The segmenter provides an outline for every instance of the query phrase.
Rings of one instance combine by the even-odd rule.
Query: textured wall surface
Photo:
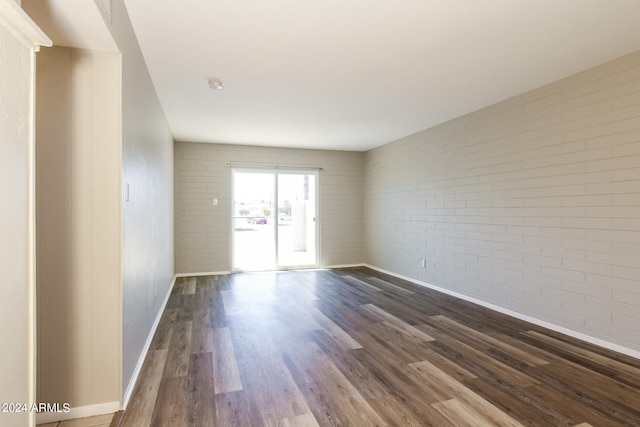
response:
[[[390,271],[455,291],[493,304],[635,350],[640,350],[640,51],[368,152],[365,179],[365,246],[367,263]],[[419,259],[427,259],[427,269],[421,268]]]
[[[250,166],[320,167],[319,183],[320,252],[319,261],[320,266],[361,263],[364,259],[362,243],[363,239],[363,153],[354,152],[307,150],[177,142],[175,146],[175,209],[176,273],[230,271],[231,217],[231,172],[227,164]],[[213,206],[212,199],[217,198],[219,202],[218,206]]]
[[[5,346],[0,359],[0,402],[29,402],[30,364],[31,351],[30,334],[30,280],[29,251],[30,235],[29,231],[30,211],[30,173],[31,97],[31,84],[33,73],[31,66],[32,51],[5,26],[0,14],[0,170],[0,269],[4,276],[0,286],[4,301],[0,314],[0,341]],[[28,425],[29,413],[0,414],[0,424],[9,426]]]
[[[122,373],[123,393],[129,385],[134,370],[165,296],[172,283],[174,272],[173,211],[173,139],[141,53],[124,4],[122,0],[113,0],[111,30],[113,37],[122,53],[122,184],[129,187],[129,201],[122,201],[123,242],[122,291],[123,304]]]

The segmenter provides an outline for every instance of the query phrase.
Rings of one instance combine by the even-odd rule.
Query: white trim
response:
[[[36,307],[36,220],[35,187],[35,95],[36,73],[35,54],[41,46],[51,46],[52,42],[46,35],[23,10],[18,2],[11,0],[0,0],[0,26],[5,27],[10,34],[29,52],[29,74],[24,76],[25,81],[29,80],[28,129],[27,143],[28,147],[27,169],[28,177],[28,210],[27,263],[27,281],[26,285],[27,299],[27,343],[28,347],[26,380],[27,384],[27,392],[26,399],[30,402],[35,402],[36,398],[37,378],[36,368],[37,362],[37,330]],[[37,417],[31,411],[25,416],[28,423],[32,425]]]
[[[349,264],[335,265],[331,265],[319,267],[319,268],[328,269],[348,268],[365,267],[370,267],[366,264],[362,263],[359,263],[355,264]]]
[[[77,407],[72,407],[69,412],[45,412],[36,414],[36,420],[37,424],[43,424],[74,419],[108,414],[112,414],[120,410],[120,402],[115,401],[113,402],[108,402],[92,405]],[[59,409],[62,411],[62,404]]]
[[[28,218],[29,222],[28,267],[29,272],[28,283],[28,293],[29,343],[30,347],[28,364],[29,388],[29,394],[28,398],[30,402],[35,402],[37,398],[37,335],[37,293],[36,286],[37,282],[36,253],[37,249],[36,220],[37,205],[36,200],[36,108],[36,60],[35,53],[30,54],[30,75],[31,79],[30,86],[29,125],[28,150],[29,190],[29,211]],[[34,423],[34,416],[29,414],[29,422]]]
[[[616,352],[640,359],[640,352],[617,344],[570,329],[551,323],[492,304],[482,300],[447,289],[424,282],[367,264],[365,266],[377,271],[390,275],[433,290],[479,305],[524,321],[546,328]]]
[[[144,346],[124,394],[123,399],[122,409],[125,410],[127,406],[146,357],[151,343],[170,296],[175,284],[177,276],[174,275],[172,282],[159,309]]]
[[[216,275],[223,275],[232,273],[229,271],[218,271],[216,272],[204,272],[184,273],[180,273],[175,275],[176,278],[189,277],[207,276]]]
[[[14,0],[0,0],[0,23],[5,24],[7,28],[19,37],[21,41],[31,49],[37,52],[40,46],[52,46],[52,42],[47,36]]]

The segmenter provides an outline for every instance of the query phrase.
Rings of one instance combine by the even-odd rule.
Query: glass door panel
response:
[[[277,222],[275,218],[275,177],[274,173],[248,172],[241,172],[233,171],[233,269],[249,271],[264,270],[273,270],[276,266],[276,226]]]
[[[278,267],[294,267],[313,266],[317,265],[316,256],[316,174],[300,173],[289,173],[283,172],[278,174],[277,181],[278,215],[277,240],[277,251]]]

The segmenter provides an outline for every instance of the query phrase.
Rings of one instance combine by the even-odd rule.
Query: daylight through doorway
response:
[[[233,169],[233,220],[232,224],[233,248],[233,271],[258,271],[304,267],[315,267],[317,263],[317,172],[280,170],[276,171]]]

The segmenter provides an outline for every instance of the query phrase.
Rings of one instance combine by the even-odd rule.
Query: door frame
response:
[[[317,268],[319,264],[320,246],[320,238],[319,195],[320,187],[319,182],[321,169],[317,168],[283,167],[252,167],[230,166],[231,181],[230,226],[230,271],[238,272],[265,271],[260,269],[254,270],[237,268],[235,264],[235,249],[236,245],[235,232],[235,173],[251,173],[274,174],[274,186],[273,190],[275,211],[274,218],[274,249],[275,253],[274,266],[274,271],[280,271]],[[279,218],[278,213],[279,204],[278,185],[278,177],[280,174],[287,175],[295,174],[304,175],[313,175],[315,179],[314,203],[315,207],[314,225],[315,239],[315,263],[307,265],[280,266],[279,262],[278,235]]]

